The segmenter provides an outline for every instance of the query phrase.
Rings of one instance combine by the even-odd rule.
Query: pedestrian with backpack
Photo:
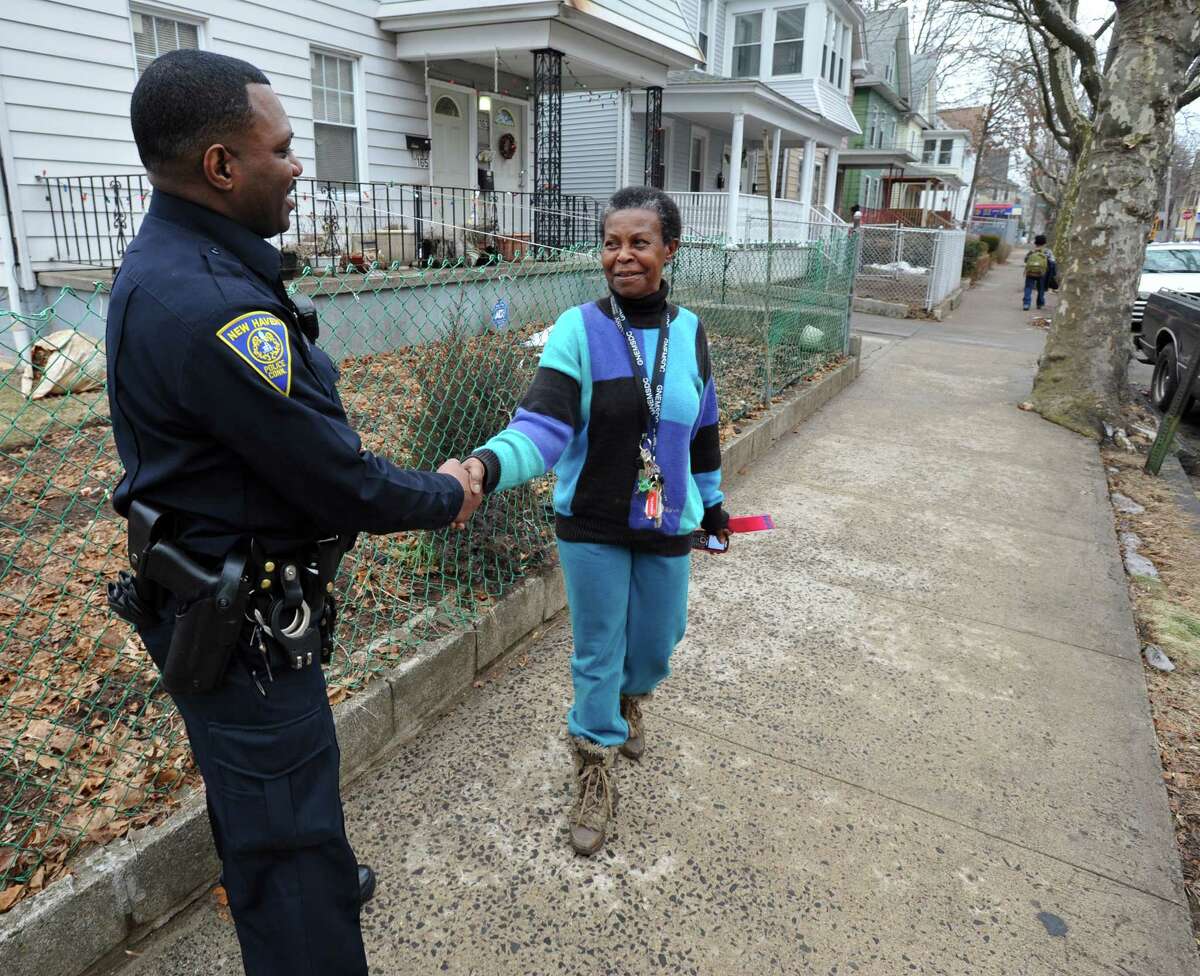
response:
[[[1052,257],[1051,253],[1046,246],[1047,240],[1044,234],[1040,234],[1035,237],[1035,248],[1026,255],[1024,263],[1025,277],[1023,300],[1023,310],[1029,311],[1032,294],[1035,288],[1037,292],[1037,308],[1042,309],[1045,305],[1046,283]]]

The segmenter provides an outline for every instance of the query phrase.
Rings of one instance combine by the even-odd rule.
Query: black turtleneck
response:
[[[628,323],[635,328],[661,328],[664,323],[665,311],[668,307],[669,284],[664,279],[658,290],[648,295],[637,298],[622,297],[610,292],[609,296],[596,302],[598,307],[609,319],[614,318],[612,303],[616,300],[624,312]],[[672,319],[677,311],[671,308]]]

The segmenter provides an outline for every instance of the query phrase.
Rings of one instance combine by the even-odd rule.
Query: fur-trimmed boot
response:
[[[620,701],[620,713],[629,726],[629,734],[627,740],[620,747],[620,752],[626,757],[635,761],[639,761],[645,751],[643,718],[641,708],[641,703],[649,698],[649,695],[626,696],[622,694]]]
[[[577,795],[571,821],[570,837],[572,846],[579,855],[590,856],[600,850],[604,843],[610,822],[616,811],[618,798],[615,776],[616,748],[600,745],[584,738],[572,736],[570,740],[574,751],[577,779]]]

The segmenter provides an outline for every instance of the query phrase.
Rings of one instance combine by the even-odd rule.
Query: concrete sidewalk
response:
[[[572,783],[561,727],[570,696],[568,624],[560,619],[437,726],[356,784],[347,800],[348,825],[359,856],[380,869],[380,891],[363,920],[375,973],[542,974],[996,974],[1194,976],[1197,964],[1104,477],[1094,445],[1021,410],[1044,336],[1019,312],[1019,266],[997,268],[946,324],[860,318],[867,369],[861,378],[730,487],[732,511],[775,515],[776,532],[738,539],[728,556],[696,557],[690,631],[675,660],[675,673],[648,708],[648,752],[642,764],[621,763],[618,831],[601,857],[579,860],[567,849],[565,814]],[[125,972],[165,976],[241,972],[233,928],[204,903],[161,932]]]

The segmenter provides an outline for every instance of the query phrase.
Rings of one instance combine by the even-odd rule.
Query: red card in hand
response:
[[[742,533],[771,530],[775,528],[773,518],[769,515],[763,515],[731,517],[728,524],[729,531],[733,533]]]

